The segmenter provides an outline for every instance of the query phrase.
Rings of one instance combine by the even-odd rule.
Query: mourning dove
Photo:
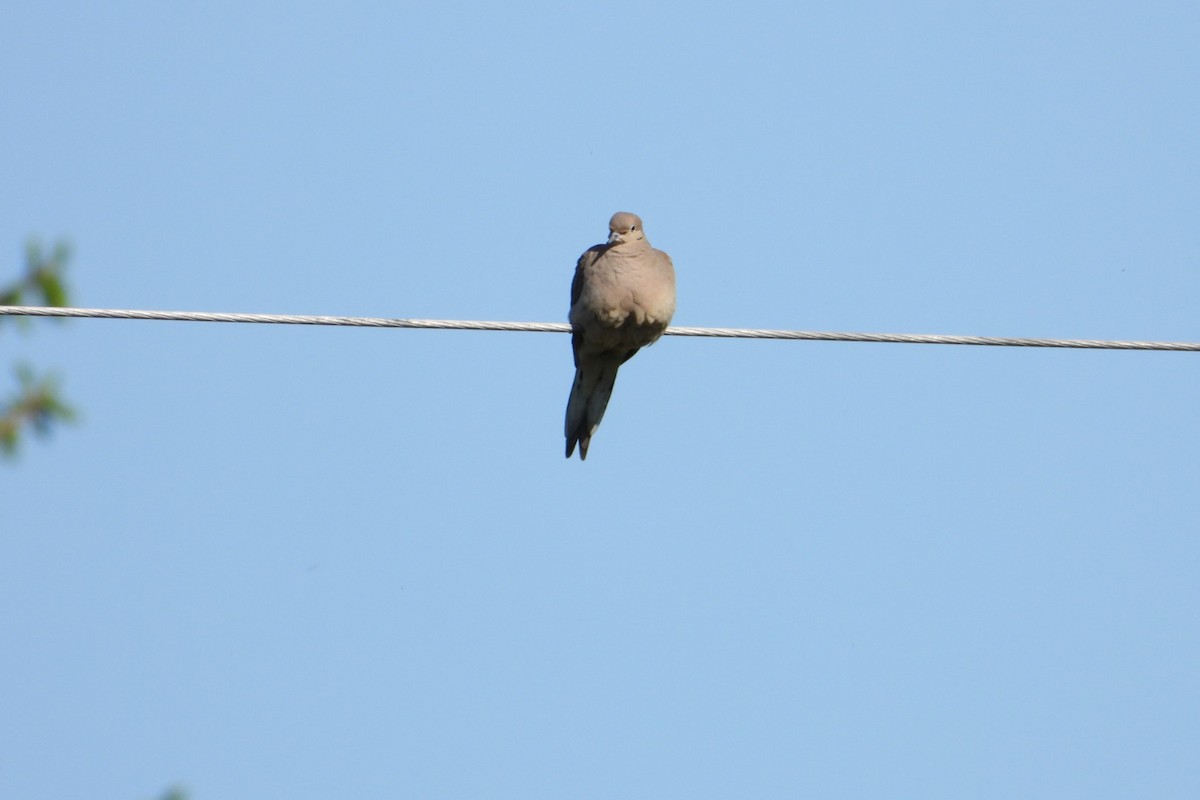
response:
[[[581,461],[586,458],[591,437],[597,430],[609,401],[619,367],[641,348],[656,341],[668,326],[675,309],[675,275],[672,261],[666,253],[651,247],[638,215],[619,211],[610,218],[608,243],[592,246],[578,260],[571,289],[570,321],[572,328],[572,343],[576,370],[566,412],[566,457],[570,458],[578,442]]]

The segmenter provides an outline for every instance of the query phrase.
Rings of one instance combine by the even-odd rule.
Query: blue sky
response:
[[[194,798],[645,797],[1195,798],[1200,792],[1200,532],[1197,355],[666,338],[627,363],[586,464],[562,459],[562,416],[572,374],[568,337],[556,334],[334,329],[85,320],[0,330],[0,356],[57,370],[84,419],[0,467],[0,797],[144,798],[179,784]],[[824,3],[664,4],[118,3],[14,3],[0,12],[0,241],[14,277],[29,235],[74,242],[70,278],[78,306],[562,322],[575,257],[603,237],[614,210],[634,210],[679,271],[679,325],[1200,341],[1200,8],[1194,3]]]

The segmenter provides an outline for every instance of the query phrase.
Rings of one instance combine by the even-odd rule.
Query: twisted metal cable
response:
[[[162,311],[49,307],[0,306],[0,316],[21,316],[128,319],[241,323],[311,325],[392,328],[543,332],[560,333],[570,332],[571,326],[565,323],[478,321],[235,313]],[[868,333],[728,328],[671,327],[664,334],[676,336],[922,344],[1163,351],[1200,351],[1200,342],[1174,342],[1033,338],[916,334]]]

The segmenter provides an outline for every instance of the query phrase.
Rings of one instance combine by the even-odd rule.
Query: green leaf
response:
[[[38,283],[47,306],[61,307],[67,305],[67,298],[66,291],[59,276],[53,272],[43,270],[38,276]]]

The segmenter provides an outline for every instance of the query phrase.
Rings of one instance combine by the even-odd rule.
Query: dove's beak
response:
[[[614,244],[619,243],[623,241],[622,236],[618,231],[612,231],[608,239],[608,244]]]

